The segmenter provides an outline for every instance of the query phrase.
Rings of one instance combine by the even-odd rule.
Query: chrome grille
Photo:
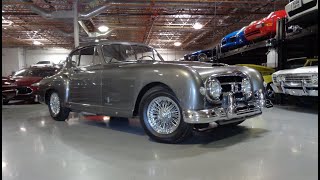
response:
[[[32,93],[32,89],[29,87],[18,87],[16,88],[18,92],[17,94],[20,95],[27,95]]]
[[[307,83],[311,83],[311,76],[307,75],[292,75],[288,74],[283,76],[285,76],[285,83],[301,83],[301,81],[305,81]]]
[[[241,85],[243,77],[241,76],[237,76],[232,75],[228,76],[222,76],[216,77],[219,81],[221,85],[222,89],[222,93],[226,93],[231,92],[233,93],[237,101],[243,100],[244,97],[242,92],[241,91],[242,89]]]

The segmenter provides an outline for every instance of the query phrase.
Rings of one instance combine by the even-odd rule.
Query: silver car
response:
[[[236,66],[227,66],[213,67],[210,63],[192,62],[164,61],[155,49],[144,44],[120,42],[99,42],[76,48],[71,52],[67,59],[65,67],[56,75],[42,80],[39,84],[40,100],[48,105],[51,116],[56,120],[63,121],[67,119],[70,111],[86,112],[114,117],[125,117],[129,118],[138,116],[145,131],[151,138],[159,142],[176,143],[184,140],[191,135],[193,129],[200,130],[219,125],[236,125],[247,119],[261,114],[263,107],[270,105],[265,99],[263,80],[259,72],[251,68]]]

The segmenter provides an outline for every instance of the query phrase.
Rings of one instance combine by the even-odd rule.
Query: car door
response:
[[[102,67],[98,49],[96,46],[89,46],[80,49],[74,52],[71,56],[71,60],[76,62],[76,65],[70,69],[70,77],[69,86],[70,90],[69,99],[70,105],[76,109],[88,112],[97,113],[101,113],[101,103],[102,105],[101,96],[101,77]]]
[[[110,45],[103,45],[102,48],[104,59],[106,63],[104,66],[104,69],[102,73],[102,102],[104,111],[107,115],[114,116],[124,116],[124,117],[132,115],[130,111],[133,106],[134,102],[132,100],[134,95],[135,89],[135,81],[137,77],[133,70],[134,66],[136,62],[136,56],[130,45],[124,44],[112,44]]]

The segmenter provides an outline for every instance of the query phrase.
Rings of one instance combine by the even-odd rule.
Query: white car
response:
[[[290,2],[285,6],[285,10],[287,14],[288,22],[290,24],[296,23],[298,22],[303,24],[307,22],[308,21],[317,22],[318,16],[317,17],[318,11],[318,0],[290,0]]]
[[[272,75],[273,84],[271,85],[275,93],[280,93],[287,94],[295,96],[318,96],[318,68],[317,61],[312,61],[315,63],[311,66],[308,66],[292,69],[281,70],[274,73]]]
[[[49,61],[41,61],[37,62],[37,63],[32,65],[31,67],[51,67],[55,65],[53,62]]]

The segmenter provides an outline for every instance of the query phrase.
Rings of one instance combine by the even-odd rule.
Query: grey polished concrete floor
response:
[[[46,106],[38,104],[32,105],[10,105],[2,107],[2,177],[6,180],[68,180],[125,179],[140,180],[145,179],[192,180],[204,179],[211,180],[303,180],[312,180],[318,178],[318,111],[314,109],[302,109],[298,107],[288,106],[284,107],[278,106],[268,110],[261,116],[247,120],[239,126],[234,128],[218,128],[210,132],[197,134],[193,138],[182,144],[174,145],[157,143],[150,140],[144,133],[137,120],[123,121],[96,121],[85,119],[82,115],[72,114],[67,122],[55,122],[50,117]]]

